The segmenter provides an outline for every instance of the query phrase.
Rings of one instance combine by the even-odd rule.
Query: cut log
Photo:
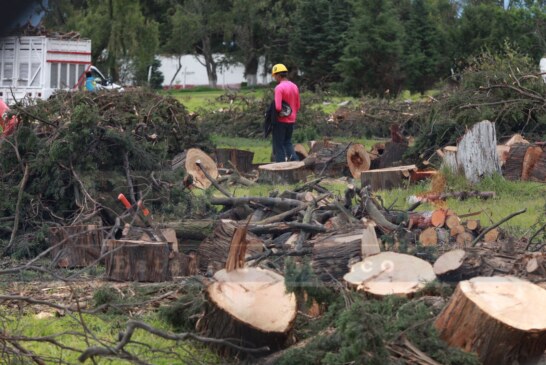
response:
[[[404,153],[408,150],[408,144],[406,143],[387,142],[385,145],[385,149],[380,158],[379,159],[379,168],[382,169],[394,167],[402,165],[403,157]]]
[[[434,211],[433,212],[431,218],[431,222],[434,227],[443,227],[445,223],[446,219],[446,210],[444,209],[438,209]]]
[[[460,218],[456,215],[452,214],[447,216],[445,222],[445,226],[449,228],[450,230],[454,228],[455,227],[460,225]]]
[[[531,181],[546,182],[546,151],[541,154],[541,155],[539,159],[534,166],[530,173],[530,177],[529,178]]]
[[[352,144],[347,151],[347,163],[352,176],[356,179],[360,181],[361,172],[366,171],[370,169],[371,161],[369,155],[362,144]]]
[[[432,226],[431,220],[433,211],[424,211],[422,212],[410,212],[409,217],[408,229],[414,228],[416,228],[424,229]]]
[[[451,282],[457,282],[462,280],[466,280],[479,275],[482,261],[480,256],[466,251],[462,249],[454,249],[456,250],[449,251],[440,256],[435,262],[433,266],[434,272],[440,280]]]
[[[321,141],[310,141],[309,143],[310,149],[308,155],[310,155],[316,153],[322,149],[326,148],[329,149],[334,147],[335,146],[341,145],[341,143],[335,142],[325,138]]]
[[[54,262],[58,267],[67,268],[87,267],[96,261],[101,255],[101,250],[103,237],[102,232],[97,225],[79,225],[75,226],[53,227],[49,229],[49,241],[52,248],[51,253]]]
[[[169,271],[171,277],[189,276],[198,275],[197,264],[197,257],[194,253],[186,254],[179,252],[171,252],[169,258]]]
[[[362,254],[361,252],[363,243],[362,241],[363,237],[362,229],[358,229],[350,232],[335,234],[336,235],[326,234],[318,235],[309,242],[313,246],[312,255],[312,261],[311,265],[315,273],[320,280],[326,283],[336,280],[340,280],[349,270],[350,265],[361,260]]]
[[[295,144],[294,146],[294,150],[298,157],[300,161],[303,161],[309,154],[303,144]]]
[[[495,124],[485,120],[475,124],[469,131],[467,131],[457,146],[457,162],[463,171],[466,178],[472,183],[477,183],[481,178],[501,172],[499,160],[496,147],[497,143],[496,137]]]
[[[507,179],[513,181],[517,181],[521,179],[523,166],[523,160],[525,156],[527,149],[532,145],[526,144],[513,144],[510,148],[506,161],[503,167],[503,176]]]
[[[473,220],[467,220],[466,222],[466,228],[472,231],[476,231],[480,230],[481,227],[480,220],[479,220],[471,219]]]
[[[543,152],[542,147],[536,146],[530,146],[527,150],[523,159],[522,168],[521,180],[525,181],[529,180],[529,178],[535,166],[539,160]]]
[[[499,237],[499,230],[495,228],[487,232],[483,237],[484,242],[492,243],[497,241]]]
[[[434,324],[441,338],[449,344],[470,352],[475,352],[483,364],[507,365],[529,363],[539,358],[546,349],[546,316],[543,311],[546,304],[546,290],[527,281],[506,275],[505,277],[478,277],[459,283],[450,301],[437,318]]]
[[[457,234],[456,239],[457,244],[459,248],[466,248],[471,246],[473,239],[474,241],[474,236],[473,234],[469,232],[463,231],[463,232]],[[465,229],[462,225],[463,229],[463,230]]]
[[[211,182],[195,162],[200,162],[202,166],[212,178],[216,179],[218,176],[218,169],[214,160],[204,152],[197,148],[191,148],[174,157],[172,163],[172,171],[182,167],[193,179],[193,185],[199,188],[204,189],[208,188],[211,184]]]
[[[213,273],[225,268],[230,248],[230,244],[237,225],[236,221],[223,220],[219,220],[216,225],[212,234],[200,243],[198,250],[199,262],[199,267],[201,272]],[[248,241],[247,256],[252,256],[257,254],[263,252],[263,242],[253,233],[247,232],[246,239]]]
[[[408,166],[403,166],[380,169],[365,171],[361,172],[361,180],[362,186],[370,186],[372,191],[383,190],[387,190],[408,186],[412,171],[417,169],[415,165],[406,165]]]
[[[106,244],[106,271],[105,275],[107,279],[117,281],[158,282],[167,281],[171,279],[169,268],[169,246],[167,242],[154,242],[131,240],[108,240]]]
[[[216,148],[215,151],[215,159],[218,167],[223,168],[230,168],[234,167],[240,172],[249,172],[253,170],[253,163],[254,152],[244,150],[228,148]]]
[[[204,317],[198,322],[198,330],[208,337],[226,339],[236,339],[242,342],[238,345],[255,348],[267,346],[272,351],[285,347],[296,318],[297,306],[295,295],[287,292],[283,276],[271,271],[258,268],[245,268],[231,271],[221,270],[214,275],[214,282],[206,288],[208,303]],[[223,354],[235,354],[232,349],[225,347],[221,349]]]
[[[357,286],[357,290],[362,290],[375,296],[382,297],[388,295],[410,296],[415,293],[424,288],[427,283],[432,281],[436,278],[431,265],[427,262],[414,256],[391,252],[384,252],[368,257],[351,267],[351,271],[343,277],[349,284]]]
[[[460,168],[459,164],[457,160],[457,146],[447,146],[438,151],[441,151],[440,155],[442,156],[442,166],[446,168],[456,174],[460,173]]]
[[[438,238],[436,230],[434,227],[429,227],[422,231],[419,236],[419,242],[424,246],[434,246],[438,244]]]
[[[306,167],[304,161],[293,161],[291,162],[284,162],[268,164],[259,166],[259,176],[258,181],[263,183],[274,184],[294,184],[306,181],[309,171]]]

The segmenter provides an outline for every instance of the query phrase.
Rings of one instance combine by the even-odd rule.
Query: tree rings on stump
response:
[[[409,296],[425,287],[425,284],[436,279],[432,266],[427,262],[414,256],[391,252],[384,252],[379,254],[368,257],[362,261],[353,265],[350,272],[345,275],[344,279],[350,284],[357,286],[357,290],[362,290],[375,296],[382,297],[388,295],[394,295]]]
[[[295,321],[297,310],[296,296],[292,293],[288,293],[285,286],[284,277],[272,271],[259,268],[244,268],[228,272],[224,269],[217,272],[214,276],[215,281],[207,287],[206,293],[209,300],[209,305],[205,314],[198,326],[207,336],[215,338],[234,339],[241,340],[240,346],[256,348],[266,346],[273,351],[284,347]],[[233,353],[232,349],[225,347],[223,353]]]
[[[360,180],[360,176],[362,172],[370,169],[371,164],[371,160],[369,155],[362,144],[351,144],[347,151],[347,163],[352,176],[356,179]]]
[[[475,352],[483,364],[507,365],[517,363],[528,363],[540,357],[546,349],[546,315],[544,311],[546,304],[546,290],[530,282],[515,277],[508,276],[504,277],[478,277],[465,281],[460,282],[450,301],[436,319],[435,326],[441,338],[452,346],[459,347],[466,351]]]
[[[205,169],[210,176],[215,179],[218,177],[218,169],[214,160],[204,152],[197,148],[191,148],[174,157],[172,164],[172,169],[174,170],[182,166],[186,172],[193,177],[193,185],[202,189],[206,189],[211,185],[211,181],[206,176],[196,162],[200,162],[201,166]]]
[[[434,273],[442,280],[447,281],[459,281],[468,279],[478,275],[482,260],[479,255],[473,255],[468,253],[462,249],[456,249],[447,252],[440,256],[435,262],[433,266]]]

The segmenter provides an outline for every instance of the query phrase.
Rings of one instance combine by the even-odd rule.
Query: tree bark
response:
[[[258,181],[270,184],[294,184],[302,182],[305,182],[310,172],[306,167],[303,161],[294,161],[292,162],[284,162],[268,164],[259,166],[259,176]]]
[[[79,225],[75,226],[53,227],[49,229],[49,239],[51,247],[61,244],[51,251],[54,262],[59,267],[68,268],[87,267],[97,260],[101,255],[101,250],[103,237],[102,232],[97,225]]]
[[[405,166],[394,167],[365,171],[361,172],[361,180],[362,186],[370,185],[372,191],[383,190],[388,190],[406,186],[409,182],[411,175],[411,171],[417,169],[415,165],[409,165]]]

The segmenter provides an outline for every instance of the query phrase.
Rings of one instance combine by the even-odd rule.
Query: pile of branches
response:
[[[148,199],[155,210],[175,212],[177,206],[183,206],[186,211],[196,204],[188,204],[193,197],[185,191],[181,176],[175,176],[170,170],[170,159],[185,149],[196,146],[210,152],[211,144],[208,138],[191,119],[183,105],[174,99],[143,90],[135,90],[121,93],[105,91],[96,93],[80,92],[59,92],[46,101],[40,100],[25,105],[20,102],[10,110],[19,120],[16,132],[0,141],[0,230],[0,246],[4,254],[15,250],[20,243],[29,255],[35,254],[45,242],[45,230],[52,225],[103,223],[110,226],[120,212],[117,197],[122,192],[134,203],[140,199]]]

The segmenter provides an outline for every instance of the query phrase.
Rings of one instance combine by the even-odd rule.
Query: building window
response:
[[[58,86],[58,81],[59,73],[58,75],[59,69],[59,64],[57,63],[51,63],[51,73],[50,84],[50,88],[57,88]]]
[[[19,86],[28,86],[29,72],[29,64],[27,63],[20,63],[19,66],[19,74],[17,82],[18,87]]]
[[[10,86],[12,85],[13,73],[13,63],[9,62],[10,63],[6,62],[5,64],[4,62],[2,85],[5,86]]]

